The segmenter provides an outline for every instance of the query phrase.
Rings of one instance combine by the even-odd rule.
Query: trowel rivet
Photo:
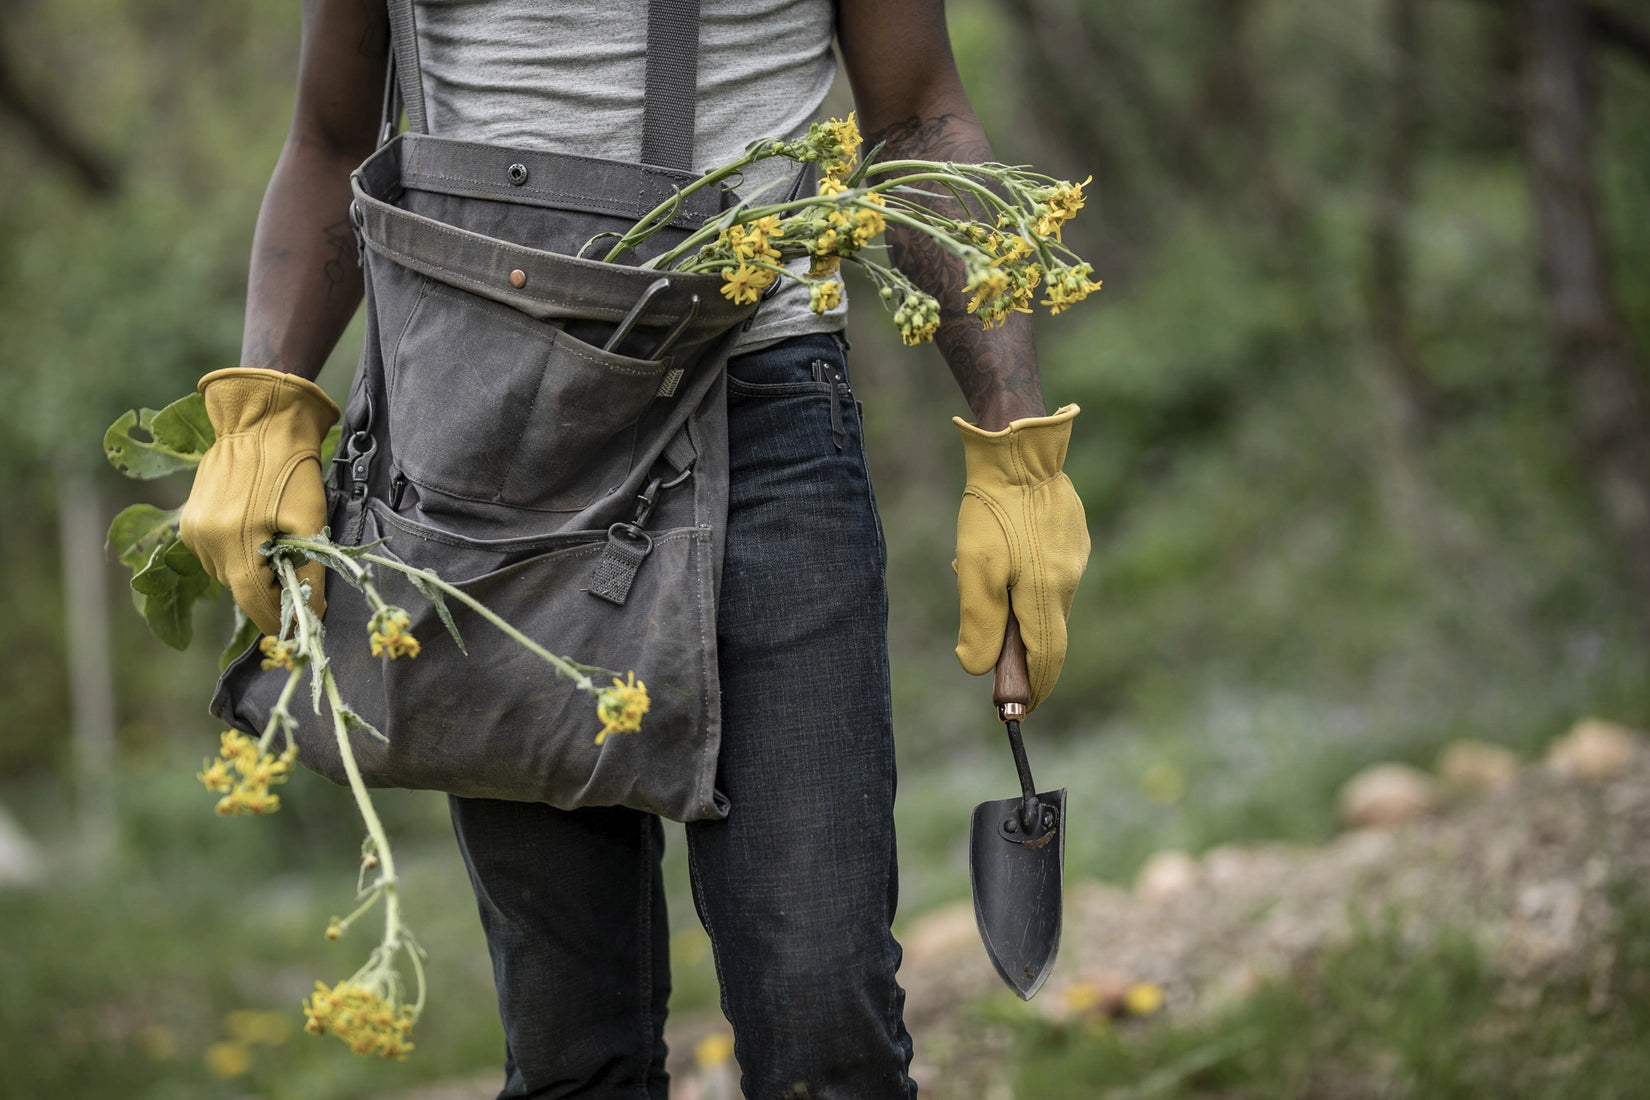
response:
[[[1042,825],[1045,829],[1050,828],[1054,825],[1054,816],[1053,811],[1045,810],[1042,819]]]
[[[1004,830],[1011,833],[1018,832],[1019,828],[1018,822],[1015,819],[1011,818],[1004,822]]]

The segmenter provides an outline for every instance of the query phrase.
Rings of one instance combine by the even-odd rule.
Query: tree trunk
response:
[[[92,481],[72,460],[63,462],[59,483],[58,506],[63,575],[66,657],[70,679],[72,736],[78,821],[83,859],[94,868],[113,854],[117,837],[117,821],[113,804],[113,774],[116,743],[115,693],[109,632],[107,565],[104,554],[106,516]]]
[[[1650,393],[1613,300],[1609,263],[1598,218],[1598,193],[1593,168],[1593,126],[1586,13],[1574,0],[1524,0],[1524,139],[1526,166],[1537,216],[1541,267],[1557,367],[1569,389],[1576,443],[1619,542],[1624,566],[1644,627],[1650,633]]]

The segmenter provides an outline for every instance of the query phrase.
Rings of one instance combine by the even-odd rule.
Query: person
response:
[[[884,553],[841,336],[845,307],[811,313],[805,286],[765,302],[727,365],[730,495],[717,631],[724,720],[718,784],[731,802],[726,820],[689,824],[687,838],[694,901],[711,943],[747,1096],[870,1099],[915,1096],[892,923],[897,893]],[[487,934],[507,1043],[504,1097],[665,1096],[663,1023],[670,984],[657,817],[619,806],[564,811],[544,804],[452,797],[450,811]],[[1059,469],[1074,408],[1046,416],[1028,317],[988,330],[963,311],[963,272],[940,247],[890,226],[892,260],[944,305],[937,342],[978,424],[962,426],[971,482],[959,522],[960,659],[975,674],[995,664],[1011,602],[1029,650],[1034,706],[1052,687],[1065,651],[1065,620],[1089,546],[1080,503]],[[883,142],[882,157],[982,162],[992,155],[952,60],[942,0],[703,0],[696,159],[704,167],[737,154],[753,138],[805,133],[833,79],[832,41],[839,48],[868,148]],[[305,394],[362,298],[349,215],[349,173],[376,146],[390,35],[384,9],[365,0],[305,0],[293,124],[257,217],[240,370],[220,373],[285,396],[255,405],[261,417],[325,401]],[[647,0],[420,0],[416,20],[430,132],[492,143],[636,161],[646,47]],[[325,522],[321,468],[310,450],[293,462],[262,527],[246,522],[243,502],[209,497],[201,476],[185,513],[185,541],[232,550],[200,556],[255,620],[267,621],[273,582],[255,548],[275,528],[311,534]]]

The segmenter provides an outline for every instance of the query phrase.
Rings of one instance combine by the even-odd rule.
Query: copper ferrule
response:
[[[999,719],[1004,722],[1021,720],[1025,717],[1027,708],[1025,704],[1013,702],[998,704]]]

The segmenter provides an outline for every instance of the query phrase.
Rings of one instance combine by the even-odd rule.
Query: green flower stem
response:
[[[302,584],[297,577],[295,568],[289,558],[281,557],[278,561],[283,583],[291,597],[298,634],[300,654],[306,659],[324,666],[324,654],[317,652],[315,639],[311,637],[311,625]]]
[[[670,266],[681,257],[696,250],[717,237],[725,228],[719,218],[717,222],[695,231],[673,248],[638,265],[642,269],[691,271],[695,269],[687,267],[677,269]],[[821,203],[821,198],[817,195],[798,199],[741,209],[738,222],[745,223],[776,214],[781,215]]]
[[[407,953],[412,964],[415,975],[416,998],[412,1008],[412,1015],[415,1020],[421,1016],[425,1003],[427,987],[421,955],[421,946],[408,935]]]
[[[344,717],[345,707],[330,669],[322,671],[324,690],[332,713],[334,729],[349,787],[380,861],[381,873],[376,889],[383,896],[385,903],[385,928],[384,947],[392,953],[402,945],[398,883],[394,860],[385,831],[360,773],[353,751]]]
[[[421,580],[465,604],[525,648],[547,662],[562,676],[573,681],[577,689],[593,693],[597,691],[586,667],[550,653],[477,600],[443,580],[434,572],[420,569],[381,555],[366,553],[359,555],[364,560]],[[362,585],[369,584],[370,571],[357,563],[353,558],[323,538],[285,538],[274,539],[274,546],[304,551],[325,560],[325,564],[347,574]]]
[[[525,635],[477,600],[443,580],[433,572],[418,569],[386,557],[369,553],[362,555],[363,559],[410,576],[415,576],[469,607],[519,644],[547,662],[562,676],[573,681],[577,689],[594,693],[596,689],[590,676],[569,660],[555,655]]]
[[[341,931],[346,931],[358,919],[371,909],[379,899],[382,894],[382,880],[371,888],[368,896],[350,914],[339,921],[339,927]]]
[[[291,717],[288,704],[302,677],[302,667],[295,667],[289,674],[288,679],[271,711],[266,727],[260,739],[258,749],[260,754],[266,753],[276,731],[279,727],[285,733],[288,745],[292,743],[291,728],[295,723]]]
[[[949,189],[960,188],[968,191],[984,202],[990,204],[999,210],[1018,210],[1017,204],[1009,202],[985,186],[961,175],[939,172],[918,172],[892,180],[880,181],[869,188],[879,193],[918,182],[939,182]]]
[[[645,215],[630,230],[625,233],[604,258],[602,262],[613,262],[626,251],[640,244],[663,227],[664,223],[652,224],[658,220],[673,212],[687,196],[707,187],[715,185],[741,172],[745,167],[774,155],[768,145],[748,153],[737,160],[702,177],[678,191]]]

